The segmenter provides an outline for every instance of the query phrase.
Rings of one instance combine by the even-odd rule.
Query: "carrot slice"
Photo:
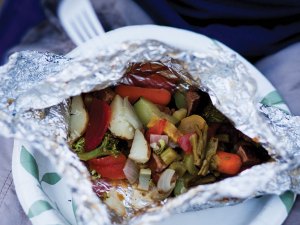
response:
[[[139,99],[141,97],[143,97],[155,104],[166,105],[170,102],[171,98],[171,93],[167,90],[165,89],[147,88],[132,86],[124,85],[120,85],[115,88],[115,92],[123,98],[127,96],[130,102],[133,103]]]
[[[222,151],[218,151],[216,154],[216,158],[217,170],[221,173],[227,174],[230,175],[234,175],[238,173],[240,171],[242,164],[241,157],[240,159],[239,155]]]

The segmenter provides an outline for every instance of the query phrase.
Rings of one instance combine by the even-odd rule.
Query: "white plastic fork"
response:
[[[98,19],[91,3],[89,0],[63,0],[60,4],[58,10],[58,16],[60,20],[63,27],[73,42],[78,46],[94,37],[99,36],[104,34],[105,32],[101,24]]]

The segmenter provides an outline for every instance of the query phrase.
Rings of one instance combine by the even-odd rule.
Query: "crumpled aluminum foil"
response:
[[[122,223],[139,224],[151,224],[164,218],[173,213],[188,211],[231,204],[263,194],[279,194],[289,189],[300,194],[300,162],[299,158],[300,146],[300,118],[291,116],[278,109],[257,104],[254,99],[256,84],[249,74],[244,64],[232,53],[228,53],[215,41],[214,55],[207,55],[197,52],[188,52],[180,50],[157,41],[145,40],[147,41],[129,42],[98,51],[89,50],[90,55],[84,58],[70,59],[48,53],[28,52],[21,52],[13,54],[7,64],[0,68],[0,110],[0,135],[25,140],[35,151],[41,151],[51,159],[57,166],[58,171],[63,174],[72,192],[77,206],[77,218],[79,224],[110,224],[112,220],[108,211],[92,191],[88,173],[85,167],[69,149],[66,140],[68,121],[68,98],[81,93],[103,88],[117,83],[124,73],[128,63],[155,60],[160,60],[179,74],[188,82],[209,93],[214,104],[220,111],[233,121],[235,127],[250,137],[261,142],[275,161],[255,166],[250,169],[244,171],[237,176],[212,184],[198,186],[173,199],[169,199],[160,207],[154,208],[150,211]]]

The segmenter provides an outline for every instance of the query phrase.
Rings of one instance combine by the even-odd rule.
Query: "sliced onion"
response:
[[[150,144],[154,143],[158,143],[160,139],[161,140],[164,140],[167,145],[168,141],[168,136],[166,135],[160,135],[154,134],[150,134]]]
[[[128,158],[123,169],[123,171],[126,177],[130,184],[132,184],[136,182],[139,176],[139,169],[136,163],[132,160]]]
[[[168,192],[175,188],[175,183],[174,181],[172,182],[173,179],[172,179],[175,173],[175,170],[171,169],[166,169],[161,175],[158,181],[157,186],[158,190],[164,192]]]

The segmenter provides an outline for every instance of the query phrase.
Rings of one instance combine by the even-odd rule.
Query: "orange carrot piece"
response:
[[[218,151],[216,154],[216,158],[217,170],[221,173],[227,174],[229,175],[233,175],[237,174],[240,170],[242,165],[242,162],[240,156],[236,154],[222,151]]]
[[[165,89],[147,88],[132,86],[124,85],[120,85],[115,88],[115,92],[123,98],[127,96],[130,102],[133,103],[141,97],[143,97],[148,100],[155,104],[166,105],[170,102],[171,98],[171,93],[167,90]]]

